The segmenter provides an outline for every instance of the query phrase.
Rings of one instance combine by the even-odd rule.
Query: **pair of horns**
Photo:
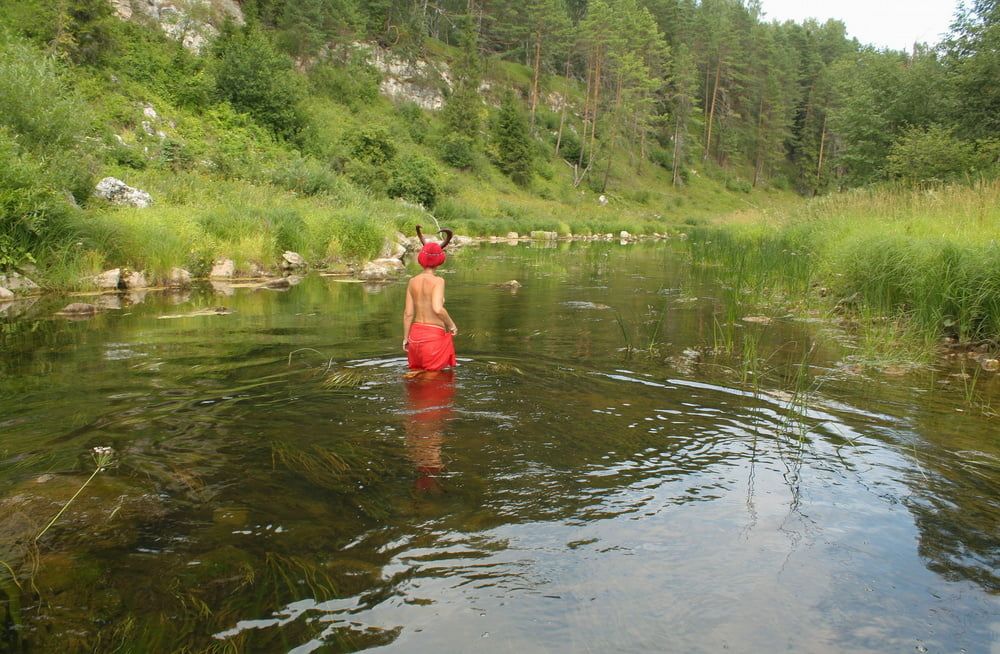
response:
[[[453,237],[453,231],[449,229],[442,229],[437,233],[446,235],[440,246],[442,250],[447,247]],[[416,227],[416,232],[421,244],[426,244],[426,240],[422,232],[422,227],[418,224]]]

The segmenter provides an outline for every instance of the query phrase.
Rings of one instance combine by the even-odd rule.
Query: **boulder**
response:
[[[299,254],[292,251],[285,251],[282,256],[281,268],[285,270],[290,270],[299,269],[307,267],[307,261]]]
[[[498,287],[510,290],[515,291],[521,288],[522,284],[515,279],[504,282],[497,285]]]
[[[13,292],[6,288],[0,286],[0,302],[4,302],[13,300],[15,296]]]
[[[192,278],[191,273],[184,269],[175,267],[170,270],[167,279],[167,285],[173,287],[185,287],[191,284]]]
[[[620,230],[619,238],[624,241],[626,241],[631,240],[632,236],[628,231],[622,230],[621,232]]]
[[[141,289],[148,288],[147,279],[142,271],[130,271],[125,275],[123,276],[122,281],[125,288],[130,290],[135,289]]]
[[[40,289],[33,281],[17,272],[11,272],[6,274],[0,274],[0,286],[15,293],[22,292],[29,293]]]
[[[359,275],[361,279],[368,280],[384,280],[395,276],[401,273],[405,269],[402,263],[399,259],[391,258],[383,258],[367,262],[362,269]]]
[[[95,188],[95,195],[105,199],[114,205],[144,208],[149,207],[153,201],[149,193],[142,190],[131,187],[121,180],[111,177],[106,177],[99,182]]]
[[[471,245],[477,244],[479,242],[477,240],[469,236],[455,235],[450,242],[449,247],[454,249]]]
[[[993,358],[987,358],[982,360],[980,364],[983,370],[990,372],[995,372],[1000,371],[1000,360]]]
[[[84,303],[71,303],[58,312],[57,315],[71,317],[91,316],[96,314],[98,309],[95,305]]]
[[[506,239],[511,240],[515,240],[519,238],[519,234],[515,231],[511,231],[506,234]]]
[[[117,290],[121,288],[122,284],[122,272],[120,268],[117,268],[108,270],[89,279],[90,284],[102,290]]]
[[[231,279],[235,273],[235,263],[230,259],[219,259],[214,262],[209,277],[212,279]]]
[[[384,241],[378,258],[383,259],[394,258],[401,259],[407,253],[407,247],[396,240],[391,240],[387,239]]]

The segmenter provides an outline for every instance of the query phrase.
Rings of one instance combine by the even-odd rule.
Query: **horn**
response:
[[[420,224],[416,226],[416,231],[418,238],[422,245],[426,243],[425,238],[422,233]]]
[[[453,231],[449,229],[442,229],[438,232],[445,234],[445,238],[441,246],[442,250],[446,248],[452,239],[453,237]]]

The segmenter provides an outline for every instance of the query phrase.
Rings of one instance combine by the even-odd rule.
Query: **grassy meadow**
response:
[[[794,305],[848,316],[857,323],[860,345],[870,360],[912,360],[928,354],[943,336],[968,342],[995,341],[1000,335],[1000,182],[993,180],[973,184],[925,188],[873,187],[817,198],[791,209],[744,211],[691,229],[689,243],[695,263],[714,267],[723,281],[739,295],[746,311],[769,307],[776,313]]]

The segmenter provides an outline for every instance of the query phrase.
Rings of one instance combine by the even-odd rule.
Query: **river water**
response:
[[[0,651],[158,651],[337,652],[379,647],[406,652],[636,652],[1000,652],[1000,444],[989,398],[1000,398],[998,381],[985,375],[963,381],[948,369],[893,376],[848,373],[839,363],[852,352],[849,337],[822,321],[780,317],[769,324],[740,323],[736,337],[752,334],[759,362],[748,374],[739,357],[710,354],[727,308],[711,270],[692,268],[681,249],[662,245],[562,244],[555,248],[497,245],[459,250],[445,266],[449,310],[459,326],[459,368],[452,374],[405,380],[400,319],[405,284],[369,285],[312,275],[287,292],[220,287],[134,297],[83,322],[50,317],[67,299],[42,301],[20,319],[0,321],[0,561]],[[112,447],[114,460],[92,479],[95,447]],[[84,489],[36,543],[35,537],[82,485]],[[515,292],[498,285],[512,278],[524,285]],[[223,305],[229,313],[189,315]]]

